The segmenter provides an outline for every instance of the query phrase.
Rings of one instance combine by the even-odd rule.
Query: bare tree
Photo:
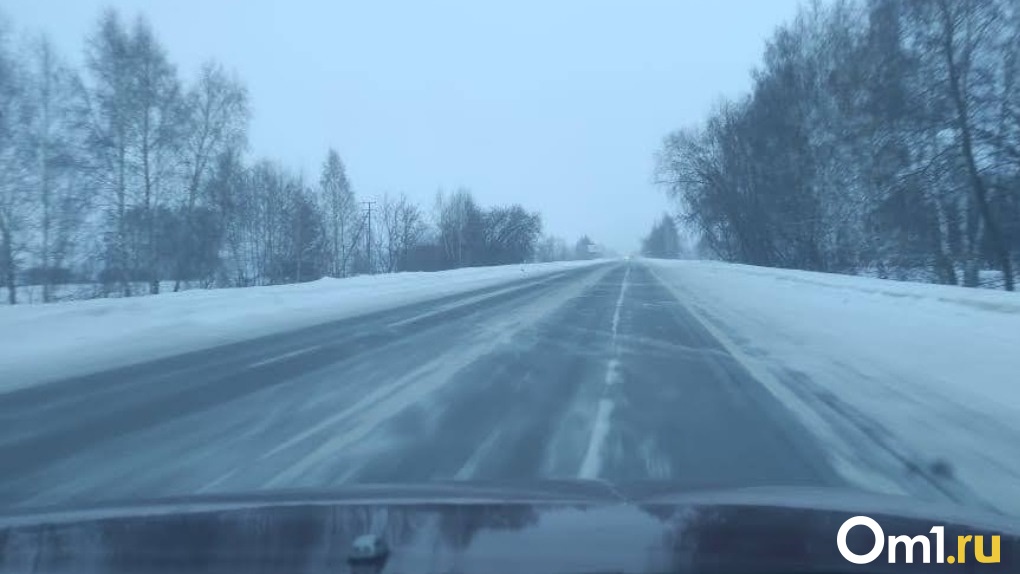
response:
[[[26,170],[21,142],[25,104],[22,74],[11,54],[5,24],[0,20],[0,277],[8,291],[8,302],[14,305],[17,301],[17,285],[18,259],[24,247],[24,240],[21,235],[26,226],[28,201],[25,192]]]
[[[183,129],[185,118],[180,84],[174,66],[168,62],[164,49],[159,44],[147,22],[140,18],[136,21],[131,46],[135,73],[132,78],[134,119],[132,127],[138,137],[138,160],[140,164],[142,193],[141,207],[145,217],[146,235],[141,255],[152,294],[159,293],[162,272],[159,254],[165,246],[159,244],[156,212],[166,199],[163,195],[174,183],[186,133]]]
[[[563,238],[555,236],[545,236],[538,241],[536,248],[535,260],[539,262],[547,262],[568,260],[572,258],[571,251]]]
[[[79,83],[77,77],[57,56],[50,41],[43,36],[30,44],[25,60],[29,62],[26,78],[26,90],[30,104],[24,143],[29,147],[33,169],[32,178],[34,214],[33,227],[39,230],[35,252],[38,265],[36,275],[43,285],[42,297],[44,302],[51,302],[53,284],[58,278],[67,276],[62,267],[83,217],[88,201],[80,174],[79,134],[76,125],[75,111]]]
[[[464,267],[478,264],[480,247],[484,244],[484,232],[481,211],[469,190],[462,187],[446,198],[441,192],[437,194],[436,209],[440,240],[449,267]]]
[[[1020,246],[1020,202],[1014,190],[1020,175],[1015,83],[1020,20],[1016,3],[1008,0],[968,1],[938,0],[840,0],[806,5],[792,22],[778,28],[766,46],[762,66],[754,73],[752,90],[746,97],[720,105],[703,125],[674,132],[662,145],[658,176],[677,203],[680,221],[699,233],[699,245],[726,259],[755,264],[850,272],[865,271],[914,279],[922,273],[939,282],[977,285],[981,266],[999,268],[1006,290],[1014,287],[1013,259]]]
[[[488,265],[497,265],[522,263],[532,258],[542,227],[541,218],[538,213],[529,213],[520,204],[490,208],[483,213],[482,220],[484,239],[479,262]]]
[[[541,218],[517,205],[482,210],[465,188],[437,201],[436,227],[427,224],[420,208],[401,194],[360,210],[338,152],[329,150],[314,190],[275,162],[264,160],[249,164],[243,156],[249,119],[248,95],[242,83],[216,63],[205,64],[194,84],[184,91],[176,69],[148,23],[140,17],[127,27],[114,9],[105,11],[87,40],[82,78],[63,63],[45,38],[33,43],[26,53],[13,56],[7,45],[7,30],[0,25],[0,279],[11,303],[17,302],[19,281],[42,285],[43,301],[55,299],[54,285],[76,273],[97,278],[105,296],[113,290],[130,297],[144,281],[150,294],[160,293],[162,280],[173,279],[175,291],[187,282],[202,279],[205,285],[260,285],[383,270],[428,269],[522,261],[532,258],[541,228]]]
[[[982,82],[980,64],[981,53],[993,44],[994,30],[1002,16],[993,2],[951,2],[939,0],[937,6],[940,23],[937,34],[948,82],[949,97],[953,104],[961,154],[980,219],[986,230],[989,243],[1002,272],[1006,290],[1014,291],[1014,280],[1010,255],[998,221],[990,206],[988,186],[978,164],[975,136],[975,125]],[[976,251],[977,233],[974,229],[970,234],[972,251]],[[994,74],[989,70],[984,70],[986,82],[990,81],[987,74]]]
[[[319,183],[328,237],[329,274],[335,277],[343,277],[347,275],[353,251],[357,241],[358,216],[356,200],[347,177],[344,165],[338,153],[331,148],[323,164]]]
[[[232,286],[246,286],[245,266],[241,263],[245,260],[242,251],[243,226],[240,214],[245,212],[244,206],[249,197],[244,192],[247,171],[241,160],[239,150],[227,148],[214,159],[206,189],[212,212],[215,218],[215,225],[220,234],[216,249],[218,280],[221,285]]]
[[[404,270],[410,252],[419,243],[425,232],[426,228],[421,209],[402,194],[395,198],[385,194],[382,200],[379,211],[382,227],[380,246],[384,256],[384,268],[386,272],[395,272]]]
[[[250,117],[247,88],[236,77],[232,77],[218,64],[209,62],[202,67],[198,80],[185,97],[186,127],[183,164],[187,186],[183,217],[185,235],[192,236],[197,232],[196,212],[202,189],[209,179],[213,162],[224,153],[245,148],[248,124]],[[183,244],[178,249],[175,291],[179,290],[182,277],[192,272],[197,254],[194,249],[185,249]]]
[[[107,235],[106,260],[109,278],[118,282],[124,295],[131,295],[131,276],[129,268],[126,221],[129,202],[130,153],[133,142],[133,111],[131,39],[115,10],[107,10],[101,18],[96,31],[87,41],[86,64],[89,73],[84,110],[87,128],[86,148],[90,153],[90,172],[96,187],[105,192],[108,217],[113,223],[113,232]]]

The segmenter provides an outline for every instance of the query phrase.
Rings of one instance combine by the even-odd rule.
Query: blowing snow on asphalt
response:
[[[540,478],[668,482],[681,488],[768,486],[838,486],[1019,510],[1009,478],[1020,475],[1015,459],[1017,401],[1012,386],[999,384],[1015,367],[1008,350],[1016,346],[1016,302],[1006,294],[692,261],[626,260],[573,265],[495,268],[431,277],[440,290],[416,292],[413,302],[372,308],[364,313],[342,306],[324,313],[324,322],[288,319],[292,303],[261,313],[259,336],[242,341],[240,325],[226,345],[144,360],[52,382],[14,381],[0,397],[0,459],[13,462],[0,468],[0,503],[21,506],[145,499],[176,495],[332,487],[349,484],[439,481],[527,481]],[[139,319],[138,301],[105,302],[109,322],[136,318],[128,332],[150,333],[168,321],[159,297],[144,299],[152,325]],[[360,301],[369,279],[313,286],[322,302]],[[903,341],[909,334],[915,346],[943,349],[927,370],[919,369],[882,337]],[[89,301],[53,314],[41,306],[35,334],[90,311]],[[255,290],[231,309],[227,290],[218,301],[223,313],[243,319],[242,306],[267,297]],[[984,333],[982,347],[950,345],[961,330]],[[385,278],[390,289],[410,293],[420,276]],[[987,370],[978,378],[956,364],[983,364]],[[11,373],[28,369],[7,355]],[[287,302],[287,289],[274,288],[273,297]],[[182,325],[171,332],[184,337],[190,331]]]
[[[344,483],[537,478],[670,479],[692,486],[775,484],[840,485],[820,446],[809,439],[793,417],[713,339],[683,305],[642,263],[607,263],[322,325],[277,336],[16,391],[0,397],[0,415],[15,432],[4,436],[0,454],[20,464],[5,466],[0,481],[5,502],[30,505],[274,488],[327,487]]]

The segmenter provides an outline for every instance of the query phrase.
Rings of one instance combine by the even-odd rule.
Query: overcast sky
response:
[[[128,19],[144,13],[186,79],[192,78],[203,60],[214,58],[238,72],[249,88],[254,112],[250,135],[252,155],[277,159],[315,181],[327,148],[334,147],[341,153],[356,192],[363,198],[402,191],[430,209],[436,190],[468,186],[483,205],[518,202],[543,214],[547,231],[573,241],[583,233],[618,250],[635,250],[641,237],[670,204],[652,182],[654,155],[666,132],[701,120],[718,98],[738,95],[749,87],[749,70],[758,63],[764,42],[775,26],[793,17],[798,0],[619,0],[406,1],[100,0],[6,0],[0,10],[19,32],[47,32],[70,60],[79,64],[84,44],[104,6],[117,7]]]

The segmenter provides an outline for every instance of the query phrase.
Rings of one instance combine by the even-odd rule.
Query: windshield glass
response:
[[[321,491],[361,484],[422,484],[442,481],[534,484],[546,479],[660,483],[685,493],[753,487],[815,488],[905,496],[920,509],[933,502],[1020,517],[1020,222],[1020,13],[1015,2],[890,0],[654,2],[228,2],[112,0],[13,0],[0,9],[0,510],[232,494]]]

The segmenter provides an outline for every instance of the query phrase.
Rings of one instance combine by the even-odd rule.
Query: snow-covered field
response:
[[[101,283],[71,283],[52,286],[51,302],[61,302],[112,297],[119,297],[116,286],[105,291]],[[17,304],[39,304],[44,302],[42,285],[22,285],[17,288]],[[140,296],[148,295],[150,286],[147,282],[132,282],[132,291]],[[176,281],[160,281],[160,293],[169,293],[174,291]],[[189,290],[204,287],[198,282],[182,282],[179,290]],[[0,304],[7,302],[7,294],[5,289]]]
[[[707,262],[647,260],[653,270],[747,368],[829,445],[834,463],[845,476],[871,489],[941,491],[957,499],[981,503],[1020,515],[1020,294]]]
[[[150,296],[0,307],[0,392],[66,376],[77,375],[331,321],[497,285],[530,277],[536,278],[569,269],[600,263],[594,260],[461,269],[431,273],[405,273],[321,280],[305,284],[216,290],[196,290]]]

